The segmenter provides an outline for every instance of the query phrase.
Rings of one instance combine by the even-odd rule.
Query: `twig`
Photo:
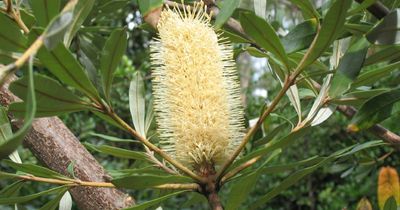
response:
[[[146,152],[147,156],[150,160],[151,161],[158,167],[162,169],[168,173],[173,174],[177,174],[178,172],[170,168],[163,163],[154,156],[154,152],[150,150],[147,146],[144,145]]]
[[[180,189],[184,189],[198,191],[200,190],[200,186],[197,184],[193,183],[191,184],[166,184],[154,186],[153,188],[160,189],[168,189],[173,190]]]
[[[259,160],[262,156],[257,156],[249,160],[232,170],[225,174],[221,179],[221,185],[223,184],[231,178],[243,170],[251,166]]]

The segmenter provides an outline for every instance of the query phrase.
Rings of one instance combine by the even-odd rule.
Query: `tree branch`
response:
[[[41,162],[49,168],[69,177],[70,175],[67,169],[70,164],[74,162],[74,174],[79,180],[91,182],[109,182],[111,178],[102,167],[63,123],[59,118],[55,117],[49,118],[41,118],[37,119],[33,122],[31,130],[24,139],[24,145],[29,148],[35,157]],[[133,198],[117,189],[109,188],[87,187],[74,187],[70,191],[79,209],[121,209],[135,204]],[[8,90],[8,86],[16,77],[12,75],[0,89],[0,103],[5,106],[19,99]],[[21,127],[21,122],[15,119],[11,121],[14,127]]]

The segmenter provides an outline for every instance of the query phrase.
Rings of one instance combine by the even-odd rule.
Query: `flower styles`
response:
[[[154,39],[150,46],[152,67],[154,103],[161,147],[179,161],[198,171],[202,167],[218,167],[229,157],[239,144],[244,135],[243,114],[240,97],[240,88],[233,58],[232,47],[216,34],[210,23],[210,17],[206,12],[206,7],[200,2],[191,7],[186,7],[181,10],[176,7],[163,9],[158,25],[159,38]]]

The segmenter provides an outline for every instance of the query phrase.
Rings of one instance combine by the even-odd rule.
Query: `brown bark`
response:
[[[110,177],[103,168],[64,124],[58,117],[51,117],[49,118],[43,118],[35,119],[33,123],[30,131],[24,140],[24,145],[30,149],[30,150],[38,160],[51,169],[65,175],[69,175],[67,168],[70,163],[74,161],[74,171],[75,177],[83,181],[104,182],[110,181]],[[95,210],[102,209],[120,209],[134,204],[133,198],[117,189],[109,188],[87,187],[74,187],[70,192],[79,209],[91,209]],[[14,101],[19,99],[8,90],[8,86],[11,81],[15,80],[15,75],[0,88],[0,104],[7,105]],[[12,120],[13,126],[20,127],[18,121]]]

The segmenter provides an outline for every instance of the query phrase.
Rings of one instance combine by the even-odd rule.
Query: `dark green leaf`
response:
[[[116,12],[120,9],[125,7],[129,2],[130,1],[124,0],[112,0],[114,1],[110,1],[103,5],[102,5],[99,7],[98,8],[99,13],[106,14],[108,14],[107,15],[111,13]]]
[[[116,147],[109,146],[107,145],[103,145],[97,146],[92,144],[86,143],[84,143],[84,145],[91,149],[99,152],[104,154],[108,154],[117,157],[131,159],[141,160],[146,161],[148,160],[146,154],[142,152],[140,152],[129,150],[124,149]]]
[[[352,1],[344,0],[336,0],[329,10],[324,18],[320,31],[317,35],[315,43],[311,47],[310,52],[306,61],[300,66],[297,68],[301,69],[313,63],[331,44],[340,34],[342,30],[346,17],[346,13],[351,5]]]
[[[235,34],[223,29],[220,29],[222,33],[221,34],[222,37],[224,37],[228,38],[229,41],[233,43],[250,43],[251,41],[246,38],[243,37],[236,34]]]
[[[73,11],[73,19],[69,28],[64,38],[64,45],[69,46],[72,41],[72,40],[80,28],[92,9],[95,2],[95,0],[79,0],[76,4]]]
[[[12,179],[18,177],[18,175],[16,174],[8,173],[0,171],[0,180],[5,179]]]
[[[38,74],[34,75],[35,90],[38,109],[35,117],[53,116],[55,114],[61,114],[75,111],[79,111],[84,110],[90,108],[85,101],[76,96],[67,89],[62,86],[55,80],[43,75]],[[28,80],[27,76],[17,80],[12,83],[9,88],[14,94],[20,98],[25,101],[26,100],[27,86]],[[17,116],[23,115],[25,110],[25,103],[19,103],[15,103],[10,106],[9,110],[13,112]]]
[[[332,99],[331,102],[332,103],[339,105],[344,105],[359,106],[365,103],[366,100],[368,100],[373,97],[381,94],[390,90],[391,89],[374,89],[370,90],[359,90],[346,94],[341,97],[336,99]]]
[[[0,44],[1,42],[0,48],[1,50],[10,51],[16,51],[21,52],[25,50],[27,42],[27,40],[23,34],[22,34],[20,29],[15,22],[14,22],[7,16],[3,13],[0,12],[0,25],[2,29],[0,31]]]
[[[132,174],[127,176],[113,179],[111,182],[116,186],[118,187],[122,187],[128,189],[144,189],[164,184],[173,183],[191,183],[192,179],[188,177],[182,176],[173,175],[165,176],[161,176],[145,174]]]
[[[287,66],[289,66],[289,62],[286,54],[282,44],[281,43],[279,38],[271,25],[263,19],[251,12],[243,12],[240,16],[240,21],[245,32],[259,45],[267,51],[271,52],[273,54],[282,62]]]
[[[349,89],[352,82],[358,75],[364,62],[365,58],[369,45],[368,41],[364,38],[361,38],[351,45],[344,56],[340,60],[338,68],[334,76],[331,84],[331,88],[329,90],[329,95],[331,98],[335,98],[338,96],[340,96]]]
[[[387,199],[384,205],[384,206],[383,210],[397,210],[397,204],[394,196],[391,196],[391,197]]]
[[[233,0],[229,1],[223,1],[221,6],[221,10],[220,10],[218,15],[217,16],[214,24],[216,28],[220,28],[230,17],[233,13],[235,9],[239,6],[240,2],[240,0]]]
[[[400,9],[396,9],[382,19],[367,35],[368,40],[372,43],[387,45],[392,44],[399,44],[400,42],[400,23],[399,21]]]
[[[241,203],[247,199],[250,192],[254,187],[258,179],[259,175],[259,173],[257,173],[253,172],[241,178],[233,184],[232,188],[228,197],[228,199],[226,203],[226,209],[229,210],[234,210],[239,209]]]
[[[392,71],[397,70],[398,70],[400,66],[400,62],[398,62],[388,65],[375,69],[368,71],[359,75],[359,76],[353,83],[351,87],[353,89],[357,87],[363,86],[367,85],[372,84],[386,76],[388,76]]]
[[[138,0],[139,8],[140,11],[143,17],[145,17],[147,14],[156,9],[162,7],[164,0]]]
[[[89,135],[101,138],[102,139],[113,142],[118,142],[135,143],[139,143],[139,141],[130,139],[124,139],[112,136],[110,136],[102,134],[92,132],[90,133],[89,134]]]
[[[44,195],[55,193],[63,192],[68,187],[62,186],[54,188],[48,190],[33,194],[25,196],[12,197],[4,198],[0,198],[0,204],[9,204],[22,203],[30,201]]]
[[[142,203],[139,204],[129,208],[125,208],[124,210],[143,210],[147,209],[152,206],[159,204],[161,202],[184,192],[188,192],[186,191],[179,191],[154,199],[153,200]]]
[[[63,45],[59,44],[53,51],[49,51],[43,48],[39,51],[38,56],[41,62],[59,79],[63,82],[76,88],[84,93],[92,99],[99,99],[99,95],[96,89],[93,85],[82,67],[74,57],[70,51]]]
[[[384,120],[390,116],[392,111],[393,104],[400,100],[400,89],[395,89],[390,91],[389,91],[374,97],[367,101],[360,109],[356,114],[351,122],[353,126],[357,126],[359,130],[360,129],[364,129],[369,127]]]
[[[350,23],[346,23],[344,26],[345,30],[355,35],[361,36],[365,35],[371,28],[371,25],[363,23],[358,24]]]
[[[45,28],[58,13],[59,13],[61,1],[59,0],[29,0],[29,3],[35,17],[38,25]]]
[[[123,29],[115,29],[112,33],[108,40],[106,42],[101,54],[100,63],[101,74],[102,74],[103,87],[106,99],[110,100],[109,99],[111,87],[115,71],[120,61],[126,50],[127,44],[127,32]]]
[[[287,53],[291,53],[307,48],[312,42],[314,38],[316,31],[317,22],[313,19],[312,20],[308,20],[295,26],[288,34],[281,39],[284,47]]]
[[[20,129],[13,135],[9,137],[6,141],[2,142],[0,142],[0,159],[7,157],[10,154],[15,151],[22,142],[26,134],[29,130],[30,128],[36,112],[36,104],[34,88],[33,73],[33,58],[32,56],[29,60],[29,65],[28,72],[27,74],[29,79],[28,86],[26,104],[26,110],[27,110],[24,117],[24,123]]]
[[[13,62],[17,59],[13,53],[5,51],[0,50],[0,63],[5,65],[9,64]]]
[[[71,23],[73,19],[73,15],[72,11],[69,11],[61,13],[59,15],[52,20],[46,29],[44,33],[44,42],[45,46],[49,49],[54,49],[57,45],[59,43],[63,40],[65,34]]]
[[[62,179],[68,177],[66,177],[62,175],[57,172],[51,170],[47,168],[32,164],[24,164],[16,163],[12,161],[6,160],[4,160],[5,163],[11,167],[18,171],[23,172],[37,176],[41,177]]]

